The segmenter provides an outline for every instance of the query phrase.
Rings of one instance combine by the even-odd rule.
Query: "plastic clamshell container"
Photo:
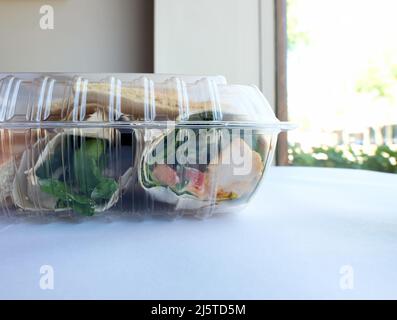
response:
[[[139,74],[17,74],[0,76],[0,210],[2,215],[14,217],[84,217],[122,215],[134,216],[157,215],[177,216],[186,215],[205,217],[218,212],[229,212],[246,205],[262,180],[273,159],[278,133],[292,128],[291,124],[278,121],[263,94],[255,86],[231,85],[222,77]]]

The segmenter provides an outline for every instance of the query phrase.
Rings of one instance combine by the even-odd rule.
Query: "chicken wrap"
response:
[[[26,149],[26,146],[31,143],[35,143],[40,132],[40,130],[30,131],[32,130],[20,130],[0,129],[0,204],[5,208],[12,207],[12,197],[13,181],[23,153]]]
[[[11,199],[12,191],[12,186],[15,173],[15,164],[13,160],[9,160],[6,162],[1,164],[0,167],[0,204],[4,206],[5,206],[10,203]]]
[[[231,201],[238,201],[251,195],[257,186],[262,176],[264,169],[266,142],[262,135],[253,134],[247,130],[234,130],[223,128],[213,128],[208,126],[196,129],[176,128],[157,138],[144,151],[139,170],[139,180],[143,188],[156,200],[175,205],[177,209],[188,210],[209,207],[213,208]],[[192,116],[198,120],[208,119],[209,113],[199,114]]]
[[[270,121],[277,121],[267,102],[258,95],[255,87],[239,86],[227,86],[219,87],[216,93],[208,89],[198,90],[197,86],[207,84],[198,82],[189,93],[189,99],[180,94],[180,90],[176,90],[164,84],[157,88],[155,96],[146,88],[124,86],[117,88],[107,83],[90,83],[87,87],[87,103],[100,102],[104,104],[119,105],[118,111],[128,116],[128,120],[146,118],[151,109],[155,109],[156,119],[171,120],[174,124],[183,121],[190,123],[200,123],[204,126],[200,129],[183,129],[179,128],[161,129],[146,129],[143,138],[145,147],[141,156],[138,177],[140,186],[156,200],[175,205],[179,209],[196,209],[232,201],[237,201],[252,194],[263,174],[266,154],[266,141],[263,135],[251,135],[243,137],[250,130],[242,130],[236,134],[233,130],[211,128],[214,121],[253,121],[259,117],[266,118]],[[182,161],[177,157],[173,161],[169,161],[170,156],[180,154],[179,150],[194,150],[194,156],[183,157]],[[242,171],[237,169],[242,166],[248,166],[249,170]],[[237,158],[239,163],[232,163]],[[119,100],[114,104],[112,100]],[[258,110],[258,106],[265,106]]]
[[[108,209],[116,204],[123,190],[130,182],[132,178],[132,169],[129,164],[122,169],[115,158],[114,144],[119,138],[120,132],[112,128],[68,128],[59,133],[48,133],[46,137],[41,139],[30,149],[25,151],[23,155],[13,183],[13,201],[19,208],[29,211],[51,211],[58,212],[71,210],[82,215],[90,216]],[[99,122],[106,120],[106,114],[102,113],[101,108],[94,108],[94,112],[89,115],[87,121]],[[128,164],[132,159],[124,159]]]

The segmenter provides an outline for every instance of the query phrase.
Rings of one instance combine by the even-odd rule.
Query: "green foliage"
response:
[[[391,53],[386,52],[377,59],[371,63],[369,68],[366,70],[360,79],[358,79],[356,86],[356,92],[360,93],[364,93],[371,94],[376,98],[386,98],[393,101],[396,97],[397,75],[397,68],[396,53]]]
[[[377,171],[393,173],[397,173],[397,166],[394,161],[391,161],[391,159],[397,159],[397,151],[391,150],[387,145],[381,145],[383,146],[378,146],[376,150],[374,155],[369,155],[363,154],[362,156],[363,158],[362,169],[373,170]]]
[[[301,45],[305,46],[309,44],[310,40],[309,36],[307,32],[302,30],[300,25],[299,20],[296,14],[296,0],[287,0],[287,26],[288,48],[290,51]]]
[[[397,72],[391,67],[388,73],[384,74],[379,68],[375,67],[370,67],[367,71],[365,75],[357,81],[356,88],[357,93],[366,93],[373,94],[375,97],[392,98],[394,94],[393,89],[393,82],[397,81]]]
[[[292,165],[297,166],[330,167],[342,168],[361,169],[393,173],[397,173],[397,167],[396,163],[397,159],[397,151],[393,150],[388,146],[384,145],[377,147],[374,153],[370,155],[361,150],[354,150],[350,147],[346,147],[345,149],[337,147],[316,147],[312,149],[312,152],[305,152],[297,145],[290,146],[289,153]]]

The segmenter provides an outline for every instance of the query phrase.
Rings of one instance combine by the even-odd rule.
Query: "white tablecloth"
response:
[[[97,221],[80,223],[54,222],[48,224],[16,223],[0,222],[0,298],[28,298],[51,299],[78,298],[188,299],[345,298],[397,298],[397,175],[351,170],[304,168],[272,168],[254,199],[245,211],[204,220],[179,219],[175,221],[147,220],[142,222],[122,221],[111,222]],[[54,273],[54,290],[40,289],[40,268],[43,264],[52,266]],[[348,266],[350,289],[344,290],[345,277],[343,266]]]

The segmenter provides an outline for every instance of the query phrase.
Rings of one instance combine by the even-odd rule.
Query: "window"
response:
[[[397,2],[388,0],[286,0],[286,20],[288,40],[287,53],[287,70],[288,110],[290,121],[298,124],[300,128],[288,134],[288,162],[293,165],[303,165],[326,166],[370,169],[397,173],[396,159],[397,153],[396,135],[397,117],[397,41],[397,20],[394,15],[397,10]],[[316,157],[316,153],[323,153],[321,158]]]

